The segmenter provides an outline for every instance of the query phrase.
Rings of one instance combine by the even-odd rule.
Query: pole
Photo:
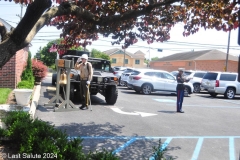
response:
[[[125,67],[125,53],[126,55],[125,50],[124,48],[124,56],[123,63],[123,67]]]
[[[149,63],[151,59],[150,52],[150,44],[149,46]]]
[[[149,55],[148,66],[150,69],[150,62],[151,58],[150,53],[150,44],[149,46],[149,51],[148,49]]]
[[[229,71],[228,70],[228,59],[229,51],[230,41],[231,31],[230,29],[228,37],[228,41],[227,52],[226,59],[225,72]]]
[[[23,7],[23,4],[21,4],[21,11],[20,20],[22,20]]]
[[[22,17],[23,11],[23,4],[21,4],[21,11],[19,16],[19,14],[15,15],[18,16],[20,19],[21,22],[23,15]]]

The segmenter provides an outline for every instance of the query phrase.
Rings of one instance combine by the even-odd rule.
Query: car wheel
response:
[[[149,84],[144,84],[142,87],[142,93],[146,95],[147,95],[151,94],[152,90],[152,86]]]
[[[106,90],[105,99],[107,103],[107,104],[114,105],[116,103],[118,95],[118,90],[116,86],[107,86]]]
[[[190,92],[190,88],[189,87],[185,87],[184,90],[184,96],[187,96],[185,97],[189,96]]]
[[[219,94],[215,93],[210,93],[210,95],[213,97],[215,97]]]
[[[121,77],[119,77],[118,81],[118,85],[120,85],[121,81]]]
[[[121,81],[120,80],[120,84],[119,82],[120,86],[125,86],[125,82]]]
[[[195,93],[199,93],[201,91],[200,84],[194,84],[193,86],[194,88],[193,92]]]
[[[75,100],[75,96],[74,92],[75,86],[71,84],[70,85],[70,100],[73,101]]]
[[[227,88],[226,93],[225,91],[224,97],[228,99],[233,99],[235,96],[235,89],[233,88]]]

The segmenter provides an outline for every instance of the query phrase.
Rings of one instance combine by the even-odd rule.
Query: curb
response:
[[[32,117],[34,120],[35,116],[36,108],[37,108],[39,99],[40,97],[41,84],[40,82],[40,85],[38,85],[36,86],[34,94],[32,99],[31,106],[29,112],[29,113]]]

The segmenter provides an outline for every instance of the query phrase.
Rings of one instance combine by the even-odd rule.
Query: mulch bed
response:
[[[0,146],[0,160],[7,160],[14,159],[12,158],[10,157],[13,157],[15,155],[17,155],[19,151],[18,150],[16,147],[16,144],[14,142],[3,140],[5,141],[1,141]],[[15,159],[13,160],[17,159],[21,159],[19,158],[14,158]]]

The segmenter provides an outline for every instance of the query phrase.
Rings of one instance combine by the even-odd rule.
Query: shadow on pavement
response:
[[[176,114],[178,112],[174,111],[165,111],[161,110],[163,111],[157,111],[159,112],[171,114]]]
[[[72,138],[77,137],[81,137],[83,140],[82,144],[84,153],[88,153],[90,151],[95,152],[96,150],[99,151],[105,149],[109,151],[115,151],[121,160],[140,159],[148,159],[152,156],[154,152],[153,147],[158,147],[159,140],[155,139],[148,139],[144,137],[134,134],[125,138],[121,134],[124,127],[123,125],[114,125],[108,122],[104,124],[96,124],[93,122],[88,123],[76,123],[64,124],[56,128],[61,130],[65,130],[68,135]],[[173,150],[180,149],[180,147],[172,147],[168,150]],[[165,156],[170,157],[169,153],[166,152]],[[130,141],[133,141],[128,145],[126,144]],[[166,140],[160,140],[163,142]],[[140,137],[140,139],[136,138]]]

